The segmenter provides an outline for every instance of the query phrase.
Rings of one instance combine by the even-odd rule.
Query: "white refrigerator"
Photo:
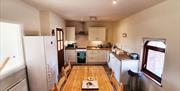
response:
[[[27,67],[28,79],[29,83],[30,91],[49,91],[49,90],[53,85],[54,83],[58,81],[58,74],[59,76],[58,69],[57,51],[57,47],[56,38],[55,36],[26,36],[25,35],[24,40],[25,58]]]

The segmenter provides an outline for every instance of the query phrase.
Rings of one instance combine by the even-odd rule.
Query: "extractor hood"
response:
[[[78,32],[78,35],[88,35],[85,30],[86,29],[85,26],[85,22],[83,21],[81,22],[82,26],[82,30]]]

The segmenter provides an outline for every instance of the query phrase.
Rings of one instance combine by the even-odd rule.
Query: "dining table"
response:
[[[103,66],[91,66],[87,65],[89,66],[73,66],[71,71],[64,85],[63,90],[64,91],[84,91],[82,88],[83,80],[85,80],[89,78],[89,77],[93,78],[97,81],[98,85],[98,89],[97,90],[84,90],[86,91],[114,91],[113,86],[111,84],[110,79],[109,79],[107,74]]]

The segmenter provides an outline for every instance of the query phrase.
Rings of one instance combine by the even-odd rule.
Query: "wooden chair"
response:
[[[67,78],[69,74],[70,74],[71,70],[71,63],[69,61],[68,64],[65,68],[63,66],[62,69],[62,75],[65,75]]]
[[[54,83],[54,87],[51,89],[49,90],[52,91],[61,91],[61,89],[62,89],[64,84],[66,81],[66,76],[63,76],[59,81],[57,86],[57,83]]]
[[[112,84],[115,89],[115,91],[123,91],[124,85],[123,87],[123,83],[121,83],[119,84],[114,75],[114,72],[112,70],[111,78],[110,79]]]

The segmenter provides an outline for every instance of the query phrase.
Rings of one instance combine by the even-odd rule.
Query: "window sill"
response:
[[[162,87],[162,84],[151,77],[145,73],[143,72],[144,75],[151,80],[161,87]]]

